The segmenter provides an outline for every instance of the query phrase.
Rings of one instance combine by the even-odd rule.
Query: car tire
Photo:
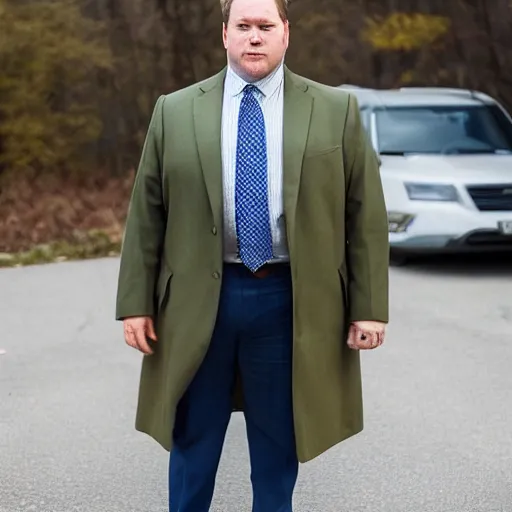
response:
[[[393,250],[393,248],[390,252],[390,265],[394,267],[399,267],[407,265],[407,264],[410,260],[410,256],[401,251]]]

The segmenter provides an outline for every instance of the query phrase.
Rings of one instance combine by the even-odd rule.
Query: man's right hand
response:
[[[125,340],[128,345],[138,350],[147,355],[154,354],[148,343],[147,338],[151,338],[152,341],[157,341],[157,337],[155,332],[152,318],[148,316],[143,316],[141,317],[131,317],[123,319],[124,332]]]

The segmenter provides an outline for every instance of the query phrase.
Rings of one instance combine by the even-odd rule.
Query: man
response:
[[[244,410],[250,454],[254,512],[290,512],[299,463],[308,461],[363,429],[359,350],[381,346],[388,317],[388,241],[387,220],[377,158],[366,138],[354,97],[340,90],[312,82],[291,72],[283,64],[289,36],[286,0],[222,0],[224,45],[227,51],[228,68],[202,82],[157,99],[130,202],[121,259],[116,318],[123,319],[126,343],[144,353],[136,426],[170,451],[169,486],[171,512],[201,512],[209,510],[226,430],[233,410]]]

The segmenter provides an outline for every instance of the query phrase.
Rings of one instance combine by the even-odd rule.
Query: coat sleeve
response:
[[[127,214],[121,252],[116,304],[116,320],[132,316],[152,316],[155,312],[154,301],[156,280],[158,276],[162,247],[165,234],[166,216],[162,191],[162,171],[161,150],[163,130],[162,121],[164,97],[162,94],[157,100],[153,111],[135,178]]]
[[[388,322],[388,304],[389,242],[387,213],[380,175],[379,159],[370,142],[362,123],[357,100],[353,95],[349,93],[347,115],[344,133],[346,193],[346,240],[348,280],[349,318],[350,322],[363,320]]]

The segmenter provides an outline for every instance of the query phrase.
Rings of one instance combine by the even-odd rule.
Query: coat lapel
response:
[[[283,128],[283,173],[284,207],[289,241],[294,228],[294,221],[302,167],[302,162],[308,135],[313,99],[309,94],[305,94],[308,85],[286,68],[285,70]],[[221,125],[223,86],[226,68],[218,74],[200,85],[201,94],[194,99],[194,123],[197,145],[203,173],[214,221],[218,226],[222,226],[222,170],[221,147]]]
[[[306,94],[307,84],[295,75],[285,68],[284,101],[283,173],[284,206],[288,241],[292,240],[291,236],[294,231],[295,214],[299,189],[304,151],[306,146],[310,122],[313,100],[311,94]]]
[[[205,183],[209,199],[214,222],[218,227],[222,226],[222,169],[221,146],[221,122],[223,91],[223,86],[226,69],[222,71],[199,86],[201,94],[194,99],[193,111],[196,140]]]

